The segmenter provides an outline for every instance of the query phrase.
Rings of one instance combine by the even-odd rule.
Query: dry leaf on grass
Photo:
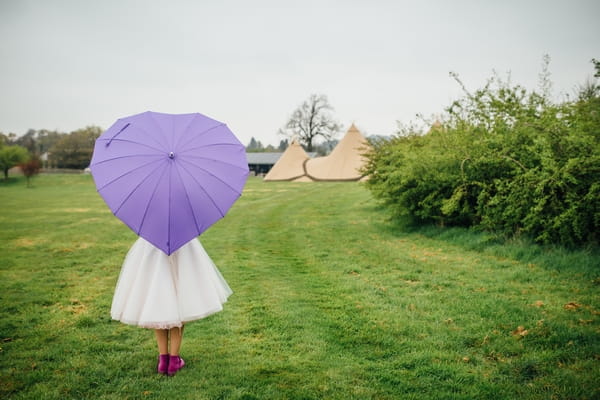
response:
[[[524,326],[518,326],[517,329],[512,332],[513,335],[523,337],[527,335],[528,334],[528,330],[525,329]]]
[[[567,310],[575,310],[582,306],[581,305],[575,302],[569,302],[564,305],[563,308]]]

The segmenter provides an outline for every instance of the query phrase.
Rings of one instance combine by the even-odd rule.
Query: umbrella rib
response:
[[[185,195],[191,211],[192,213],[197,232],[201,232],[197,222],[197,217],[194,211],[191,200],[190,199],[187,190],[184,190]],[[179,168],[176,168],[176,171],[181,181],[184,188],[186,187],[182,178]],[[191,175],[187,169],[186,172]],[[182,167],[182,168],[186,169],[183,167]]]
[[[218,210],[222,217],[226,215],[216,203],[215,201],[210,195],[198,181],[195,176],[182,165],[180,165],[182,169],[186,171],[192,178],[196,183],[197,185],[205,194],[210,200],[215,208]]]
[[[180,161],[186,162],[190,164],[203,171],[214,178],[218,180],[231,189],[231,190],[239,195],[241,195],[241,193],[236,190],[236,189],[232,187],[226,182],[209,171],[187,160],[182,160]]]
[[[114,213],[116,215],[121,208],[127,201],[148,178],[159,168],[160,168],[160,165],[159,165],[142,179],[121,203]]]
[[[162,178],[166,170],[167,169],[163,169],[161,175],[157,181],[157,182],[151,196],[150,197],[145,207],[144,214],[142,217],[139,230],[135,233],[139,235],[142,229],[148,211],[149,205],[152,201],[154,198]],[[151,171],[153,172],[159,169],[159,165],[155,170]],[[147,175],[150,176],[151,174]]]
[[[237,146],[242,147],[242,145],[238,143],[212,143],[210,144],[202,145],[195,147],[191,148],[187,148],[181,152],[184,153],[193,150],[195,150],[208,147],[219,146]]]
[[[126,142],[131,143],[138,144],[142,146],[147,147],[154,150],[159,151],[162,153],[164,153],[164,149],[157,148],[142,142],[139,142],[128,139],[114,139],[111,141],[120,142]],[[99,141],[107,141],[107,139],[102,139]]]
[[[125,155],[127,156],[121,156],[108,159],[105,159],[99,162],[95,162],[95,163],[90,165],[90,167],[93,166],[99,165],[109,161],[113,161],[119,159],[126,158],[130,158],[133,156],[129,155]],[[137,154],[134,156],[152,157],[156,156],[157,157],[164,157],[164,155],[162,154]]]
[[[181,146],[186,146],[194,140],[201,136],[202,136],[209,132],[222,126],[226,126],[227,125],[223,123],[219,123],[221,124],[216,125],[201,132],[197,135],[195,136],[184,144]]]
[[[179,137],[173,148],[177,149],[179,145],[179,143],[185,135],[187,132],[187,131],[196,118],[200,117],[200,114],[195,114],[194,116],[183,130],[181,136],[179,136]]]
[[[142,168],[155,162],[157,161],[151,161],[147,163],[146,163],[128,171],[118,176],[109,182],[108,182],[101,187],[97,189],[98,193],[100,191],[109,185],[113,183],[119,179],[127,175],[132,173],[137,170]]]
[[[155,124],[158,128],[158,131],[163,133],[163,137],[164,137],[167,143],[166,143],[168,148],[169,147],[169,143],[168,136],[167,132],[165,132],[154,116],[154,113],[150,113],[150,118]],[[146,132],[148,133],[147,130]],[[157,142],[158,144],[158,141]]]
[[[191,158],[196,159],[200,159],[212,161],[216,162],[233,167],[244,170],[244,172],[247,168],[236,165],[226,162],[222,160],[215,159],[206,157],[198,156],[187,155],[186,158],[189,159]]]
[[[157,144],[160,148],[164,148],[164,144],[159,141],[155,138],[153,137],[152,132],[151,132],[147,130],[143,127],[141,126],[137,126],[137,128],[138,128],[147,134],[149,138],[153,140],[153,142]],[[162,131],[162,129],[159,130]],[[163,151],[162,149],[161,151]],[[160,126],[159,127],[160,129]]]
[[[168,163],[168,168],[164,169],[169,171],[168,176],[169,189],[168,192],[168,198],[167,219],[168,217],[167,226],[167,249],[170,255],[171,251],[171,245],[172,247],[171,240],[171,208],[172,200],[171,198],[172,194],[171,179],[172,163]]]

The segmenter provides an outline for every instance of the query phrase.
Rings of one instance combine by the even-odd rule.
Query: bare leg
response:
[[[180,327],[182,328],[177,327],[171,328],[169,332],[170,332],[170,354],[173,356],[179,356],[180,349],[182,341],[184,326]]]
[[[155,329],[155,334],[159,352],[161,354],[168,354],[168,335],[169,331],[166,329]]]

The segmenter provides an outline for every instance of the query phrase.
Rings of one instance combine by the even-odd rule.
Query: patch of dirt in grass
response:
[[[78,221],[72,224],[70,224],[71,227],[80,225],[84,225],[90,223],[96,222],[104,220],[104,218],[94,217],[90,218],[80,219]]]
[[[20,238],[12,241],[12,243],[13,247],[20,248],[34,247],[47,242],[47,240],[43,239],[24,238]]]
[[[64,305],[60,303],[55,303],[54,307],[59,310],[68,312],[72,314],[78,315],[86,312],[88,307],[84,304],[78,299],[70,299],[68,304]]]

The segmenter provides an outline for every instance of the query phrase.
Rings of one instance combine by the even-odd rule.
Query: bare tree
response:
[[[313,151],[313,142],[315,138],[320,137],[326,140],[332,140],[338,133],[341,127],[333,118],[331,114],[333,108],[329,103],[325,95],[320,95],[312,94],[309,98],[302,103],[292,114],[285,127],[279,130],[279,134],[283,135],[290,138],[296,137],[305,147],[308,152]]]

